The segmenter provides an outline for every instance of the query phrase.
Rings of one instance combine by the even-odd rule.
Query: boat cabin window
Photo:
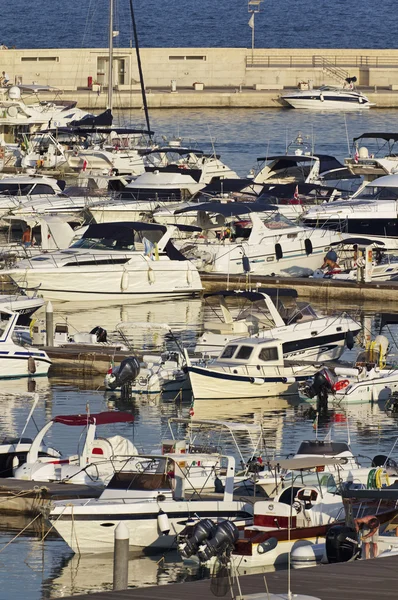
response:
[[[282,229],[287,229],[296,227],[297,226],[293,223],[283,215],[275,211],[268,219],[263,222],[266,227],[271,230]]]
[[[384,187],[373,185],[373,186],[368,184],[360,194],[353,199],[358,200],[398,200],[398,188],[388,187]]]
[[[268,361],[278,360],[278,348],[276,347],[273,347],[269,348],[264,348],[260,351],[259,358],[261,360],[265,362]]]
[[[247,346],[241,346],[238,351],[235,357],[235,359],[249,359],[252,353],[253,349],[253,347]]]
[[[222,359],[225,359],[232,358],[237,348],[237,345],[228,345],[224,350],[221,356]]]
[[[54,195],[55,193],[54,189],[49,185],[40,184],[36,184],[33,188],[30,193],[32,194],[30,195],[36,195],[49,194]]]
[[[13,196],[20,196],[27,195],[31,192],[32,188],[32,184],[20,184],[0,183],[0,195]]]
[[[71,247],[76,248],[85,249],[113,251],[130,251],[135,249],[134,242],[134,235],[133,232],[130,239],[117,240],[109,238],[96,239],[94,238],[82,238],[75,242]]]

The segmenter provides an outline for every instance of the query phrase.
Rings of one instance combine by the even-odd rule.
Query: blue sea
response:
[[[255,46],[264,48],[398,48],[398,39],[395,34],[397,19],[396,3],[392,0],[383,0],[377,3],[370,0],[286,0],[279,2],[263,1],[261,13],[255,18]],[[144,47],[251,47],[251,30],[248,25],[249,17],[247,0],[133,0],[140,44]],[[0,43],[21,48],[94,47],[107,47],[107,28],[109,0],[42,0],[38,3],[27,0],[14,0],[10,2],[2,1],[0,19]],[[116,43],[122,47],[129,46],[132,35],[129,0],[115,0],[116,14],[114,29],[121,31]]]

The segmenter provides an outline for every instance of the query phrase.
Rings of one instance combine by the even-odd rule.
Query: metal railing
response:
[[[246,59],[246,68],[294,67],[323,67],[324,62],[331,66],[356,68],[363,67],[381,67],[398,68],[398,55],[378,56],[356,55],[348,54],[320,56],[322,55],[297,54],[287,55],[271,55],[265,50],[263,51],[248,52]]]

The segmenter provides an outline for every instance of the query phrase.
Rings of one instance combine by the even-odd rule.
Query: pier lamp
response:
[[[252,31],[252,61],[253,59],[255,39],[255,14],[261,12],[262,5],[265,0],[248,0],[248,11],[251,15],[250,19],[248,24]]]

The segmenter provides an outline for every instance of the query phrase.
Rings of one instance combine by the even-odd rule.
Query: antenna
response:
[[[344,114],[345,130],[346,134],[347,146],[348,150],[348,154],[351,155],[350,143],[349,140],[348,128],[346,114],[345,112]]]

